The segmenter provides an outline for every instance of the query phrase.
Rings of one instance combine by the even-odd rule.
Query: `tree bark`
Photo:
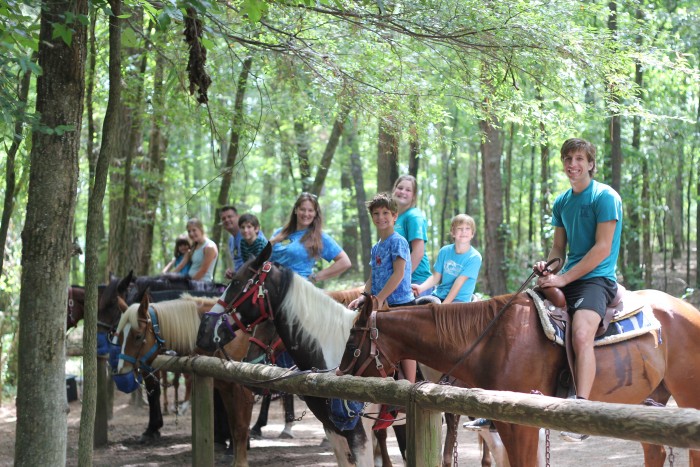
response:
[[[97,292],[100,281],[99,248],[101,241],[101,228],[103,203],[111,157],[119,144],[118,133],[118,126],[121,95],[121,26],[119,16],[121,12],[121,0],[110,0],[110,7],[113,14],[109,16],[109,93],[103,126],[101,147],[95,162],[94,174],[89,195],[87,219],[85,253],[85,303],[83,345],[84,380],[79,443],[79,466],[90,467],[93,462],[93,446],[101,446],[107,444],[107,418],[96,419],[98,365],[96,349],[97,315],[98,301]]]
[[[78,178],[78,158],[85,83],[86,29],[77,19],[68,26],[73,30],[69,46],[61,36],[53,36],[54,24],[64,24],[66,17],[79,18],[88,15],[88,1],[78,0],[69,2],[56,0],[42,3],[41,12],[38,60],[43,72],[37,79],[36,108],[42,128],[54,131],[34,130],[32,137],[31,165],[26,217],[22,237],[22,271],[19,313],[21,325],[19,331],[19,365],[16,406],[17,410],[16,436],[14,456],[16,466],[65,465],[67,442],[67,404],[65,384],[65,337],[68,276],[72,251],[72,238]]]
[[[411,121],[409,127],[409,150],[408,173],[414,177],[417,178],[419,168],[420,142],[417,126],[415,121]],[[411,102],[411,108],[415,117],[418,111],[419,96],[413,95]]]
[[[302,191],[307,192],[311,189],[312,183],[311,176],[311,172],[309,160],[309,154],[310,148],[307,131],[303,122],[295,119],[294,125],[297,153],[299,164],[299,168],[302,186]]]
[[[394,182],[399,177],[398,168],[398,125],[392,116],[384,116],[379,119],[378,145],[377,160],[377,192],[390,192]]]
[[[357,140],[357,120],[351,117],[344,136],[348,143],[351,149],[350,158],[350,163],[352,176],[355,186],[355,199],[358,215],[358,222],[360,230],[362,271],[364,280],[368,280],[370,273],[370,264],[372,242],[371,227],[369,217],[365,203],[367,199],[364,187],[363,170],[359,147]]]
[[[341,104],[341,109],[333,125],[330,136],[320,163],[317,169],[316,176],[310,190],[310,192],[318,196],[321,194],[324,184],[341,136],[343,132],[343,127],[350,110],[349,106]]]
[[[493,296],[507,292],[504,265],[505,258],[504,253],[505,242],[502,229],[503,211],[502,198],[501,163],[502,147],[500,134],[494,121],[481,119],[479,124],[482,135],[481,149],[482,159],[482,170],[484,205],[485,243],[484,255],[485,270],[488,287],[488,293]]]
[[[234,168],[239,150],[240,140],[244,122],[243,103],[247,86],[247,82],[252,65],[252,57],[246,57],[243,62],[237,85],[236,91],[231,129],[231,135],[225,163],[222,173],[222,180],[217,200],[217,204],[210,238],[219,246],[221,239],[222,229],[219,220],[220,211],[221,207],[229,204],[229,197]]]

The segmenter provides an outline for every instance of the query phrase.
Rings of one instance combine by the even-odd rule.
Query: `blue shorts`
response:
[[[561,289],[566,298],[569,312],[573,314],[580,309],[585,309],[595,311],[603,320],[607,306],[614,298],[617,292],[617,283],[607,278],[598,277],[587,279],[574,281]]]

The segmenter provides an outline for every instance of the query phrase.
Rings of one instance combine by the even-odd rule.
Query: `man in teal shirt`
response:
[[[564,142],[560,152],[565,173],[572,187],[556,198],[553,206],[552,224],[555,228],[554,240],[548,259],[567,257],[563,268],[551,272],[546,269],[546,261],[538,262],[533,269],[543,274],[537,283],[542,287],[560,287],[566,297],[569,310],[573,315],[572,335],[575,358],[574,373],[577,397],[587,399],[591,393],[596,373],[596,365],[593,340],[608,304],[615,297],[617,290],[615,268],[619,252],[622,226],[622,204],[619,194],[609,186],[592,179],[596,171],[596,148],[584,139],[573,138]],[[582,440],[588,436],[572,433],[561,433],[567,440]]]

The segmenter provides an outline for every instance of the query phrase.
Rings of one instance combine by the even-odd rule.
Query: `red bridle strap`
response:
[[[357,371],[350,373],[354,376],[362,376],[372,361],[375,362],[376,368],[380,375],[385,378],[393,375],[396,370],[396,365],[387,358],[386,354],[382,349],[379,343],[379,331],[376,326],[376,317],[377,311],[375,310],[371,313],[368,325],[360,328],[353,328],[353,331],[364,331],[359,345],[354,354],[351,362],[345,370],[340,370],[340,374],[348,374],[355,366],[362,353],[362,349],[364,345],[367,335],[369,335],[370,341],[370,349],[366,358]],[[382,356],[391,366],[391,375],[387,374],[381,361]]]
[[[251,278],[243,289],[229,306],[224,300],[220,299],[216,302],[225,308],[225,312],[233,319],[238,328],[246,332],[250,332],[259,323],[273,317],[271,306],[269,302],[269,297],[265,288],[264,283],[268,274],[271,270],[272,266],[272,262],[265,262],[259,271]],[[253,305],[257,304],[260,312],[259,317],[253,322],[246,326],[242,322],[238,317],[236,312],[238,307],[251,297]]]

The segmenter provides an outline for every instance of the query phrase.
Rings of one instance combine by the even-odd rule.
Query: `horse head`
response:
[[[279,285],[279,281],[272,278],[280,275],[280,271],[268,261],[272,250],[269,242],[259,255],[242,266],[233,276],[230,283],[216,305],[206,314],[202,318],[197,338],[197,347],[206,352],[212,353],[224,346],[234,338],[236,329],[240,329],[249,332],[259,323],[271,317],[275,300],[271,299],[268,288],[272,281]]]
[[[142,378],[141,372],[145,371],[150,373],[154,371],[150,364],[159,353],[164,342],[160,332],[157,314],[151,306],[147,295],[144,296],[140,304],[131,306],[124,312],[117,328],[117,333],[121,348],[118,363],[113,375],[116,384],[121,391],[129,393],[136,389],[140,383]]]
[[[83,287],[77,286],[70,286],[68,290],[67,313],[66,318],[66,330],[76,327],[79,321],[83,319],[84,313],[85,292]]]
[[[372,376],[383,377],[392,376],[396,369],[396,365],[386,357],[379,342],[379,332],[376,326],[376,317],[378,302],[375,296],[366,296],[352,330],[336,373],[339,377],[346,374],[357,376]]]
[[[110,274],[110,280],[108,285],[98,287],[98,328],[101,328],[108,332],[115,330],[120,320],[122,314],[127,308],[125,297],[129,286],[133,279],[133,271],[130,271],[128,275],[121,279]]]

